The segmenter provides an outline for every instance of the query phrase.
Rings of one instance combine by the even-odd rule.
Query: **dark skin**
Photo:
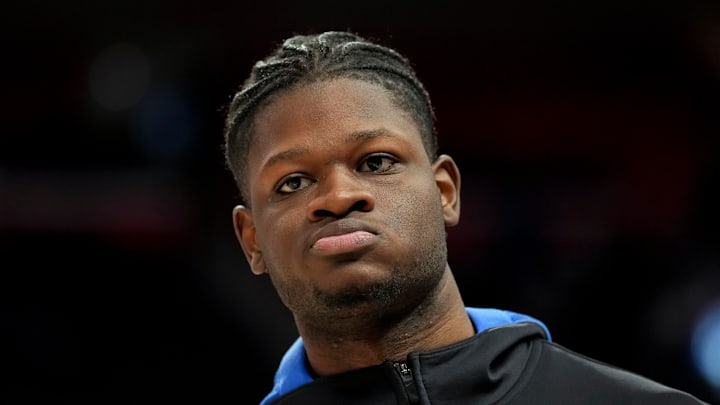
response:
[[[344,78],[304,84],[282,93],[256,115],[248,169],[249,206],[238,206],[232,211],[236,234],[254,274],[268,274],[282,302],[290,309],[303,339],[311,368],[322,377],[382,363],[387,360],[403,360],[408,353],[437,348],[469,338],[475,333],[446,258],[445,229],[458,223],[460,210],[460,172],[451,157],[442,154],[433,163],[424,149],[418,126],[409,115],[393,103],[390,94],[381,86],[354,79]]]

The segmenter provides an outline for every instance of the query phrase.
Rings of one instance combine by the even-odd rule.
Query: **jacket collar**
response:
[[[264,405],[299,387],[312,382],[313,378],[307,368],[305,349],[301,338],[297,338],[284,355],[275,374],[273,388],[260,404]],[[550,333],[545,324],[536,318],[523,314],[510,311],[491,308],[482,308],[466,307],[467,312],[475,328],[477,334],[497,327],[527,322],[535,323],[541,326],[547,339],[551,340]]]

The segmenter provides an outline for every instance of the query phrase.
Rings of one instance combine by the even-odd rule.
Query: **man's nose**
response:
[[[374,208],[375,198],[373,194],[368,188],[366,182],[361,179],[351,170],[344,168],[338,168],[329,171],[326,176],[320,179],[315,195],[308,207],[308,215],[311,220],[318,220],[328,216],[333,217],[342,217],[353,211],[369,211]]]

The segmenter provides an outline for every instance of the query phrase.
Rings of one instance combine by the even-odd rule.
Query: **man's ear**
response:
[[[433,168],[435,176],[435,180],[440,192],[442,206],[446,226],[453,226],[458,223],[460,214],[460,193],[461,179],[459,170],[453,159],[449,156],[443,154],[438,157],[433,164]]]
[[[246,206],[238,205],[232,210],[234,228],[236,236],[241,246],[252,271],[254,274],[259,275],[266,272],[266,266],[262,256],[262,252],[257,244],[256,237],[256,230],[252,213]]]

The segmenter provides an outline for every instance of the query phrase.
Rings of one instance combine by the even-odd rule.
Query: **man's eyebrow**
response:
[[[308,153],[310,150],[310,148],[306,146],[298,146],[287,150],[280,152],[269,157],[265,163],[265,167],[271,166],[281,161],[291,159],[297,156]]]
[[[263,166],[268,167],[274,165],[281,161],[290,159],[310,152],[310,148],[306,146],[298,146],[283,151],[273,155],[268,158]],[[359,142],[379,137],[393,137],[388,130],[384,128],[379,128],[375,129],[358,131],[350,133],[347,137],[349,142]]]
[[[391,137],[390,132],[386,129],[381,127],[381,128],[359,131],[351,133],[349,137],[354,141],[362,141],[378,137]]]

